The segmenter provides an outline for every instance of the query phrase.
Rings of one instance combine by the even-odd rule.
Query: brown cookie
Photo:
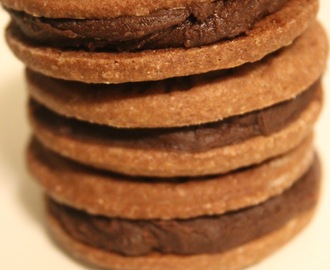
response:
[[[37,46],[24,37],[13,24],[7,29],[7,40],[14,53],[31,69],[52,77],[94,83],[117,83],[133,81],[158,80],[173,77],[195,74],[232,67],[259,60],[269,53],[289,44],[306,29],[314,19],[318,8],[318,0],[291,0],[279,11],[262,19],[247,35],[237,38],[210,45],[188,49],[169,49],[149,50],[133,53],[110,53],[62,50],[56,48]]]
[[[121,255],[132,256],[142,256],[149,255],[154,253],[184,255],[211,254],[225,252],[273,232],[285,225],[292,218],[314,207],[318,199],[320,172],[317,162],[313,162],[307,172],[291,187],[279,195],[271,198],[259,204],[218,215],[206,216],[200,216],[189,219],[172,219],[168,220],[148,219],[131,220],[123,218],[92,215],[85,212],[57,202],[47,197],[48,212],[54,217],[71,237],[90,246]]]
[[[178,151],[174,149],[167,149],[147,147],[136,147],[130,143],[113,143],[110,137],[100,138],[93,133],[89,133],[83,129],[78,129],[78,133],[73,132],[75,128],[59,124],[55,129],[31,114],[31,123],[36,136],[45,146],[62,155],[87,165],[129,175],[160,176],[160,177],[195,176],[223,173],[242,167],[259,163],[269,158],[285,153],[299,144],[310,132],[317,118],[322,106],[321,89],[318,89],[305,109],[284,127],[271,134],[254,136],[224,146],[211,148],[204,151]],[[54,125],[59,123],[51,121]]]
[[[285,225],[279,229],[262,237],[243,245],[223,253],[215,254],[206,254],[186,256],[168,255],[155,254],[143,256],[133,257],[123,256],[96,248],[90,246],[77,241],[70,237],[53,217],[49,215],[49,228],[56,241],[74,257],[86,263],[99,266],[105,269],[120,270],[126,269],[147,270],[166,270],[170,269],[177,270],[187,269],[196,270],[204,269],[215,270],[238,270],[258,262],[271,254],[288,242],[302,230],[310,221],[315,211],[309,210],[293,218]]]
[[[149,178],[135,178],[94,170],[63,158],[47,150],[34,140],[30,145],[27,157],[29,169],[50,196],[59,201],[90,213],[108,216],[118,216],[133,219],[155,219],[188,218],[197,216],[218,214],[259,203],[282,192],[303,175],[310,166],[313,159],[312,138],[310,135],[299,147],[284,155],[256,166],[222,175],[194,178],[173,178],[169,179]]]
[[[30,118],[40,126],[59,136],[69,136],[81,141],[93,139],[95,143],[107,145],[107,147],[118,147],[129,149],[137,149],[154,150],[166,152],[187,152],[191,153],[204,152],[212,149],[240,143],[253,137],[260,136],[268,136],[284,128],[295,120],[308,106],[315,97],[320,87],[320,81],[318,81],[308,89],[294,98],[266,108],[241,115],[234,116],[215,122],[199,125],[185,127],[165,128],[134,128],[126,129],[94,124],[74,119],[61,116],[47,109],[36,101],[31,99],[29,103],[29,108]]]
[[[232,70],[211,72],[211,73],[155,82],[133,83],[114,85],[92,85],[49,78],[27,69],[28,90],[31,96],[39,102],[57,113],[91,122],[119,127],[166,127],[190,125],[216,121],[232,115],[236,115],[263,108],[293,97],[306,89],[320,77],[325,67],[327,51],[327,40],[323,30],[319,24],[315,24],[289,47],[259,61]]]
[[[218,0],[198,3],[180,8],[161,9],[144,16],[123,16],[111,18],[100,18],[76,19],[68,17],[64,20],[44,16],[40,18],[22,11],[6,8],[11,15],[12,21],[29,40],[37,44],[53,47],[67,49],[77,48],[89,51],[109,51],[113,52],[134,51],[140,51],[148,49],[183,48],[188,48],[202,46],[243,35],[253,28],[256,23],[265,17],[281,9],[289,0],[243,0],[237,1]]]
[[[55,1],[35,0],[24,1],[18,0],[2,0],[1,2],[7,7],[17,10],[21,10],[39,17],[58,18],[74,18],[78,19],[97,18],[110,18],[122,16],[143,16],[151,14],[153,12],[164,9],[180,9],[212,2],[211,0],[168,0],[164,1],[140,0],[137,2],[133,0],[111,0],[110,5],[108,0],[90,0],[86,2],[78,0],[59,0]]]

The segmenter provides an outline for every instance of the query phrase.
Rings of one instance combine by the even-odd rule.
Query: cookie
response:
[[[92,138],[98,143],[103,143],[110,146],[139,149],[152,149],[160,151],[201,152],[241,142],[256,136],[268,136],[284,128],[298,117],[308,106],[315,97],[320,86],[320,82],[318,81],[309,88],[294,98],[266,108],[241,115],[233,116],[220,121],[199,125],[185,127],[165,128],[118,128],[94,124],[69,118],[63,117],[49,110],[34,100],[30,100],[29,104],[29,108],[32,121],[49,129],[54,133],[63,134],[67,136],[71,136],[80,140],[88,140]]]
[[[293,40],[306,30],[316,16],[318,5],[318,0],[288,0],[284,7],[260,20],[255,26],[244,35],[230,40],[226,40],[199,47],[187,48],[173,48],[149,50],[144,50],[136,52],[92,52],[84,50],[65,50],[57,48],[37,45],[24,35],[17,24],[12,23],[7,30],[7,41],[14,53],[30,68],[48,76],[70,80],[81,81],[89,83],[120,83],[125,82],[159,80],[172,77],[183,76],[202,73],[214,70],[230,68],[241,65],[245,63],[259,60],[268,54],[284,46],[291,44]]]
[[[132,257],[122,256],[94,248],[70,238],[62,228],[58,224],[58,222],[50,217],[48,221],[50,230],[53,236],[63,249],[67,250],[73,257],[89,264],[97,265],[105,269],[112,269],[119,270],[123,269],[164,270],[171,269],[175,270],[188,269],[197,270],[201,269],[220,270],[236,270],[241,269],[256,263],[264,259],[287,243],[303,229],[307,226],[313,216],[313,211],[309,211],[299,216],[294,218],[288,223],[280,229],[261,238],[255,240],[239,247],[223,253],[210,255],[206,254],[189,256],[184,256],[166,255],[160,256],[157,254],[139,257]]]
[[[41,75],[28,69],[26,74],[29,93],[36,100],[57,113],[95,123],[128,128],[149,127],[167,127],[193,125],[220,120],[229,116],[242,114],[273,105],[284,100],[291,99],[312,85],[322,74],[325,67],[327,51],[327,40],[323,30],[319,24],[314,24],[308,30],[289,47],[267,57],[260,61],[237,68],[224,71],[217,71],[205,74],[153,82],[131,83],[115,85],[93,85],[54,79]]]
[[[42,45],[66,49],[76,48],[91,51],[113,51],[117,52],[180,47],[188,48],[207,45],[244,34],[263,18],[281,9],[288,0],[252,0],[230,1],[219,0],[217,1],[207,1],[193,4],[180,8],[162,9],[145,16],[124,16],[103,18],[75,19],[62,19],[37,17],[24,12],[11,9],[7,9],[14,23],[19,27],[21,32],[33,42]]]
[[[222,175],[217,175],[205,177],[160,179],[156,178],[131,177],[98,171],[78,164],[63,158],[48,150],[35,140],[30,145],[27,156],[28,164],[31,172],[49,195],[58,201],[79,209],[83,209],[89,213],[133,219],[154,219],[189,218],[204,215],[220,214],[250,205],[254,205],[280,193],[289,187],[306,172],[313,159],[312,139],[310,135],[300,146],[285,155],[277,157],[261,164]]]
[[[197,7],[214,1],[207,0],[169,0],[158,2],[150,0],[140,0],[138,3],[133,0],[111,0],[111,6],[108,0],[90,0],[88,3],[77,0],[70,0],[70,2],[63,0],[59,0],[55,2],[49,1],[46,5],[44,0],[31,0],[27,1],[13,0],[2,0],[2,3],[7,7],[15,10],[24,11],[37,17],[59,18],[90,19],[101,18],[99,19],[113,18],[123,16],[144,16],[149,15],[156,11],[170,9],[184,9],[186,8],[193,9],[195,5]]]
[[[157,177],[195,176],[224,173],[242,167],[259,163],[267,159],[286,152],[298,145],[310,132],[317,118],[322,106],[321,90],[319,86],[318,89],[307,91],[307,100],[301,108],[283,109],[282,105],[275,106],[270,111],[266,110],[252,114],[229,119],[210,125],[169,130],[140,130],[134,131],[130,129],[122,130],[101,127],[63,118],[31,102],[30,119],[35,135],[45,146],[62,155],[87,165],[129,175],[159,176]],[[288,120],[281,123],[270,115],[272,110],[275,115]],[[258,132],[253,128],[259,125],[261,131],[265,126],[270,125],[269,129]],[[258,119],[261,114],[261,120],[258,125]]]
[[[87,4],[76,1],[1,0],[12,19],[6,31],[7,42],[12,50],[27,66],[28,89],[30,94],[29,117],[34,134],[27,153],[27,161],[30,171],[45,190],[50,232],[70,254],[90,264],[107,269],[155,270],[160,269],[239,269],[263,259],[288,241],[307,225],[315,210],[319,196],[320,166],[312,145],[312,129],[322,107],[322,92],[321,79],[328,48],[323,28],[315,21],[318,5],[318,0],[174,0],[160,1],[142,0],[137,4],[131,0],[117,1],[92,0]]]
[[[303,176],[289,189],[285,191],[280,195],[273,197],[262,203],[220,215],[206,216],[201,216],[191,219],[149,220],[133,220],[92,215],[58,203],[51,199],[47,200],[49,213],[56,218],[67,233],[73,238],[88,245],[125,256],[145,256],[153,253],[183,255],[206,254],[212,254],[226,251],[263,236],[281,227],[293,217],[315,206],[318,196],[318,178],[315,170],[311,169]]]
[[[53,203],[49,203],[49,221],[50,229],[55,239],[73,255],[86,262],[109,269],[186,269],[190,263],[196,269],[238,269],[260,260],[281,246],[299,232],[309,221],[313,213],[318,200],[319,178],[319,169],[315,162],[311,169],[291,188],[280,195],[258,205],[220,216],[202,217],[191,220],[171,220],[167,221],[151,220],[136,220],[108,219],[100,216],[94,217],[70,208]],[[171,238],[171,234],[162,234],[161,229],[168,231],[175,231],[176,238],[190,243],[180,242],[180,246],[188,252],[184,254],[177,254],[177,245],[171,246],[170,240],[163,242],[162,237]],[[130,241],[125,241],[125,234],[135,227],[134,239],[129,237]],[[205,237],[210,244],[201,243],[206,240],[201,235],[207,236],[214,224],[216,228],[210,237]],[[132,248],[129,254],[121,254],[120,242],[124,244],[124,249]],[[115,231],[121,227],[126,227],[119,234]],[[221,227],[222,222],[235,225]],[[143,237],[138,237],[140,232],[138,228],[142,228]],[[106,234],[108,238],[105,242],[101,240]],[[212,243],[220,235],[220,240],[216,243]],[[150,237],[145,237],[150,234],[148,230],[154,230]],[[165,244],[165,250],[159,246]],[[152,241],[152,237],[156,237],[156,241]],[[201,253],[200,249],[208,250]],[[210,226],[203,226],[206,222]],[[139,246],[136,250],[133,246]]]
[[[82,261],[92,264],[100,266],[106,269],[145,269],[161,270],[174,269],[204,269],[238,270],[258,262],[270,255],[289,241],[301,231],[310,221],[313,215],[313,211],[311,211],[293,219],[282,228],[274,232],[256,240],[224,253],[212,255],[199,255],[182,257],[173,255],[161,256],[156,255],[150,256],[128,258],[93,248],[89,246],[74,240],[67,235],[54,219],[49,218],[49,226],[52,234],[56,241],[73,256]]]

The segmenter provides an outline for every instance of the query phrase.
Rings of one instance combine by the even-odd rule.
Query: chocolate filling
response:
[[[281,195],[272,198],[261,204],[236,211],[217,216],[206,216],[185,220],[130,220],[89,215],[84,212],[59,204],[49,199],[48,206],[50,213],[55,217],[66,232],[76,240],[92,246],[98,248],[128,256],[137,256],[146,255],[154,252],[183,255],[206,253],[219,253],[234,248],[272,232],[280,228],[297,215],[312,208],[317,202],[320,173],[319,165],[316,160],[313,165],[305,175],[289,189]]]
[[[195,47],[214,43],[221,40],[233,38],[245,33],[264,17],[282,8],[289,0],[218,0],[194,4],[188,7],[157,11],[147,16],[123,16],[115,18],[103,19],[56,19],[35,17],[23,12],[8,9],[13,20],[24,34],[39,44],[63,48],[81,47],[88,50],[130,51],[176,47]]]
[[[99,125],[63,117],[52,112],[39,104],[35,101],[31,100],[30,105],[32,120],[54,133],[64,136],[72,137],[76,140],[88,141],[92,140],[96,142],[113,146],[120,147],[144,149],[155,149],[167,151],[184,151],[195,152],[206,151],[215,148],[238,143],[252,137],[260,135],[265,136],[269,135],[283,128],[291,122],[295,120],[313,99],[316,98],[316,91],[321,83],[317,82],[294,99],[280,103],[265,109],[238,116],[234,116],[217,122],[194,126],[176,128],[122,129]]]

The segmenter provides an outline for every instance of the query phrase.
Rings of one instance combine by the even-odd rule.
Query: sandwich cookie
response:
[[[130,177],[97,170],[83,166],[62,157],[48,150],[35,140],[31,142],[27,154],[28,165],[31,172],[44,189],[47,194],[57,201],[85,211],[94,214],[133,219],[160,219],[189,218],[204,215],[220,214],[262,202],[273,196],[278,195],[288,188],[307,171],[313,160],[312,136],[308,136],[306,140],[296,148],[288,153],[265,162],[259,165],[237,170],[224,175],[216,175],[204,177],[182,178],[177,177],[168,179],[140,177]]]
[[[193,47],[207,45],[225,39],[233,38],[248,31],[257,22],[264,17],[277,11],[283,7],[287,0],[255,0],[227,1],[208,1],[192,4],[187,7],[163,10],[159,10],[146,16],[122,16],[114,18],[96,19],[67,19],[41,18],[22,12],[8,9],[14,23],[18,25],[23,34],[38,44],[60,48],[80,48],[92,51],[132,51],[150,49],[181,47]]]
[[[55,239],[74,256],[84,261],[108,269],[225,269],[240,269],[264,258],[284,244],[304,228],[311,218],[317,203],[319,194],[319,183],[320,173],[317,160],[304,176],[289,189],[281,194],[255,206],[244,208],[236,211],[214,216],[203,216],[192,219],[160,220],[127,220],[119,218],[110,218],[102,216],[92,216],[85,213],[57,203],[48,199],[49,222],[50,229]]]
[[[85,37],[84,27],[79,27],[80,20],[60,20],[69,24],[60,26],[55,19],[47,18],[42,14],[37,14],[43,19],[39,19],[33,14],[27,14],[28,4],[20,4],[16,1],[8,1],[3,4],[8,8],[24,8],[26,12],[22,13],[11,11],[13,19],[7,31],[7,41],[13,51],[29,68],[49,76],[68,80],[81,81],[88,83],[115,83],[157,80],[168,78],[202,73],[214,70],[225,69],[256,61],[268,54],[292,43],[294,39],[304,32],[315,18],[318,8],[318,0],[257,1],[246,10],[243,5],[249,5],[250,1],[220,1],[199,5],[198,12],[191,13],[194,8],[188,4],[182,9],[172,9],[173,15],[173,26],[166,23],[170,28],[170,34],[166,33],[165,37],[170,36],[170,40],[179,44],[170,44],[170,48],[164,48],[162,40],[156,42],[159,46],[143,49],[131,52],[115,52],[111,50],[92,51],[75,47],[63,48],[41,45],[49,37],[53,38],[53,31],[63,39],[60,32],[66,32],[70,39]],[[249,16],[247,25],[230,29],[230,19],[225,17],[229,14],[235,14],[239,10]],[[87,37],[87,44],[90,44],[89,38],[99,39],[101,36],[93,37],[94,34],[103,36],[91,22],[83,18],[83,23],[91,26],[92,37]],[[181,25],[181,19],[178,13],[186,13],[189,19],[182,24],[189,25],[188,30]],[[131,26],[136,24],[128,23],[125,36],[137,36]],[[178,30],[183,40],[176,42],[170,35]],[[228,23],[225,36],[216,32],[223,27],[222,22]],[[43,27],[40,31],[40,24],[35,26],[36,22],[43,22],[50,27]],[[158,36],[159,25],[154,26],[157,32],[152,34]],[[138,35],[150,34],[147,29]],[[105,23],[98,20],[98,27]],[[239,20],[247,17],[235,16]],[[161,23],[163,19],[156,19],[157,23]],[[31,25],[30,29],[23,29],[27,25]],[[40,32],[44,34],[44,38],[39,37]],[[222,14],[214,14],[216,9]],[[143,18],[138,18],[143,26]],[[78,28],[72,30],[72,25]],[[212,5],[219,6],[218,10]],[[223,12],[224,7],[229,10]],[[57,44],[66,44],[62,41]],[[184,46],[192,48],[179,48]],[[60,5],[52,5],[60,8]],[[202,40],[202,44],[196,43]],[[89,45],[93,48],[97,45]],[[211,20],[217,18],[216,22]]]
[[[293,98],[313,84],[322,74],[325,68],[327,52],[327,40],[324,31],[320,25],[315,23],[300,37],[290,46],[275,53],[257,62],[233,69],[212,72],[205,74],[177,78],[154,82],[130,83],[114,85],[94,84],[89,84],[53,79],[28,70],[26,74],[29,93],[34,99],[55,112],[67,116],[90,122],[118,127],[139,128],[174,127],[200,124],[217,121],[233,115],[238,115],[270,106],[282,101]]]
[[[310,133],[322,107],[322,97],[320,83],[317,83],[296,98],[265,109],[240,116],[228,118],[218,122],[203,125],[169,129],[117,129],[105,126],[101,126],[63,117],[48,110],[34,101],[30,102],[30,121],[36,137],[47,147],[64,156],[90,166],[130,175],[156,176],[160,177],[195,176],[225,173],[232,170],[261,162],[272,157],[282,154],[299,145],[302,141]]]
[[[160,1],[142,0],[137,4],[132,0],[118,1],[92,0],[87,4],[80,1],[1,0],[12,19],[6,33],[8,44],[19,59],[27,65],[27,75],[30,95],[29,114],[34,134],[27,153],[27,163],[32,173],[45,190],[50,231],[56,240],[75,257],[91,264],[107,269],[155,270],[160,269],[213,269],[234,270],[256,263],[283,245],[307,225],[315,210],[319,196],[320,166],[312,146],[312,128],[322,107],[322,88],[320,83],[327,53],[327,44],[323,29],[315,22],[318,0],[174,0]]]

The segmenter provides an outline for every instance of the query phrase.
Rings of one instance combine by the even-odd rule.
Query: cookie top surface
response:
[[[133,53],[118,53],[75,51],[65,51],[54,48],[37,46],[19,34],[13,25],[7,30],[7,42],[16,55],[32,69],[48,76],[91,83],[115,83],[152,80],[158,80],[173,77],[184,76],[233,67],[249,62],[257,61],[269,53],[289,44],[307,28],[315,18],[318,8],[318,0],[291,0],[280,10],[264,18],[246,35],[232,40],[228,40],[205,46],[187,49],[179,48],[169,49],[149,50]]]

